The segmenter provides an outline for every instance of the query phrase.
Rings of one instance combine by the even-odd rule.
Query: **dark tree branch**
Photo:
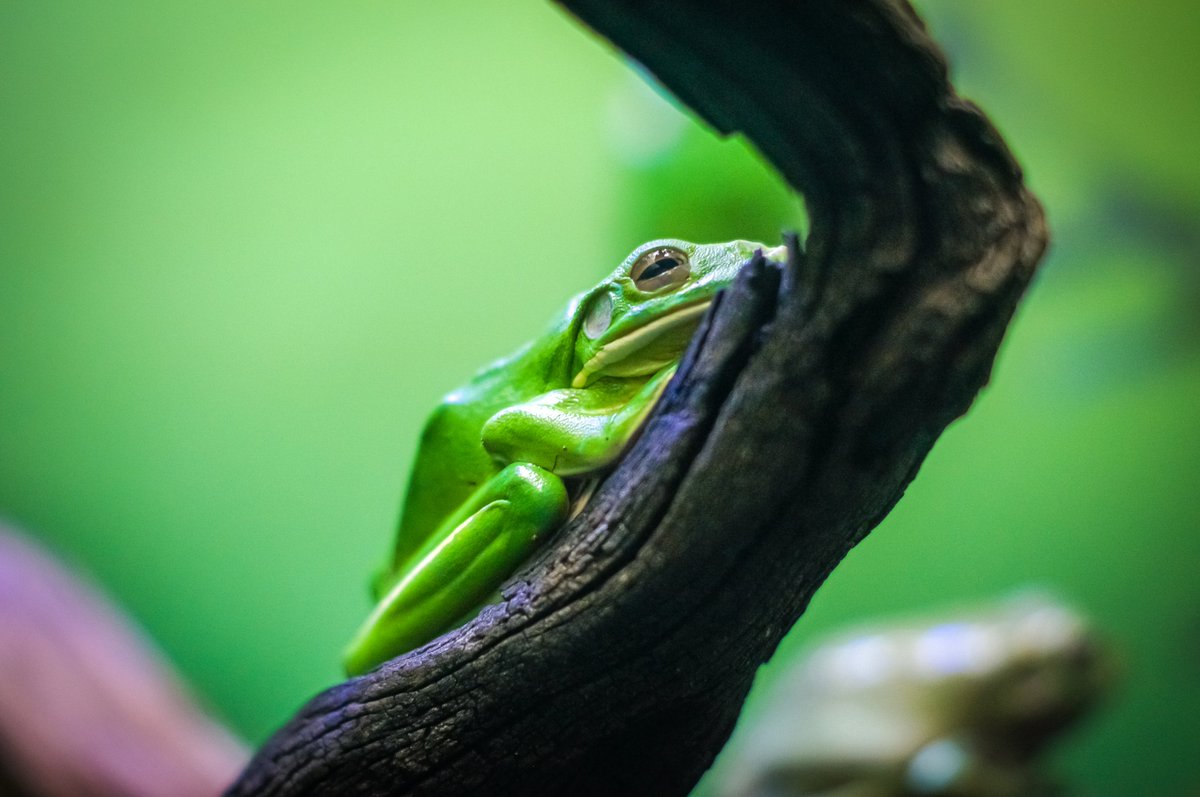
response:
[[[900,0],[561,0],[566,7],[640,61],[720,130],[744,132],[808,199],[814,228],[805,254],[793,243],[786,268],[753,259],[706,319],[678,375],[642,435],[587,508],[505,592],[505,601],[431,644],[318,696],[264,747],[231,791],[231,795],[360,794],[683,795],[706,769],[731,729],[754,675],[835,564],[892,508],[945,424],[964,412],[988,376],[999,341],[1046,242],[1042,213],[998,135],[979,111],[954,95],[942,57],[909,7]]]

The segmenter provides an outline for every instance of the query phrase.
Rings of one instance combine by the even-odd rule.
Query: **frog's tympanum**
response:
[[[345,657],[346,671],[355,675],[422,644],[459,623],[491,597],[541,541],[562,524],[588,485],[621,455],[664,390],[707,306],[761,245],[743,240],[703,246],[676,240],[658,240],[637,248],[609,277],[576,298],[546,334],[486,368],[444,400],[426,421],[391,557],[372,585],[377,605],[350,644]],[[779,259],[783,247],[765,253]]]

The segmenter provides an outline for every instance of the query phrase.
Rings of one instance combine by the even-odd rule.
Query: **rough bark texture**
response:
[[[506,600],[455,632],[316,697],[259,752],[230,795],[465,795],[469,794],[684,795],[726,740],[759,664],[768,658],[833,566],[892,508],[945,424],[963,413],[986,380],[1004,329],[1045,245],[1041,208],[1023,186],[1019,169],[982,113],[952,93],[943,59],[910,8],[900,0],[661,0],[562,0],[563,5],[640,61],[719,130],[743,132],[808,199],[814,225],[804,253],[794,243],[785,268],[753,259],[703,323],[681,369],[642,435],[584,512],[505,591]]]

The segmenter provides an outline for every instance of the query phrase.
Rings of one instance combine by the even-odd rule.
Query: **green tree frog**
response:
[[[484,604],[542,540],[565,522],[572,506],[586,499],[587,486],[621,455],[665,388],[706,308],[761,244],[741,240],[704,246],[677,240],[656,240],[636,248],[607,279],[575,298],[546,334],[480,371],[466,385],[448,395],[426,421],[391,556],[372,586],[376,606],[348,646],[344,661],[349,674],[360,674],[388,659],[426,643]],[[779,246],[763,253],[778,260],[785,250]]]

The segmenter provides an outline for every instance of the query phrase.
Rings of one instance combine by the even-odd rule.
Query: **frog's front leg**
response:
[[[648,379],[604,378],[583,388],[557,389],[496,413],[482,428],[483,446],[499,460],[532,462],[563,476],[587,474],[603,469],[619,458],[661,395],[676,369],[671,364]]]
[[[449,628],[493,594],[535,548],[539,540],[563,522],[568,508],[567,492],[561,478],[536,464],[512,462],[482,485],[458,511],[443,522],[424,547],[417,552],[390,585],[349,646],[343,662],[350,675],[360,674],[384,661],[427,642]]]

